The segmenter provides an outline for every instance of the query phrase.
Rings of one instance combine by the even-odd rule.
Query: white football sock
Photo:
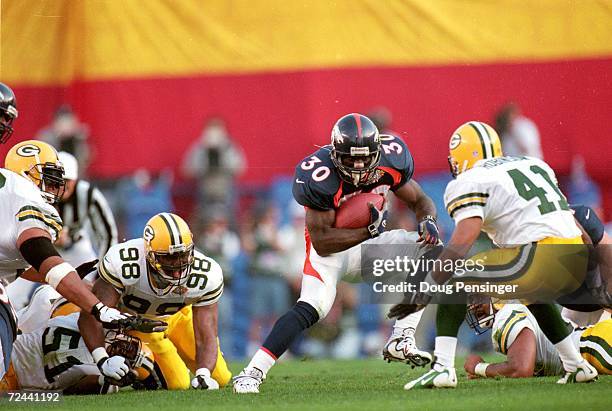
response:
[[[455,337],[441,336],[443,337],[435,337],[435,348],[434,352],[435,360],[434,369],[440,372],[442,367],[454,368],[455,357],[457,342],[457,338]]]
[[[559,353],[559,356],[563,364],[564,369],[569,372],[573,372],[576,371],[578,365],[583,359],[579,352],[578,348],[574,346],[572,339],[572,335],[570,334],[565,338],[561,341],[554,345]]]
[[[424,310],[420,310],[401,319],[396,320],[394,326],[395,330],[396,328],[402,329],[411,328],[416,330],[417,327],[423,314]]]
[[[247,368],[256,368],[262,371],[265,376],[275,363],[276,359],[269,353],[263,349],[260,348],[255,354],[249,363]]]

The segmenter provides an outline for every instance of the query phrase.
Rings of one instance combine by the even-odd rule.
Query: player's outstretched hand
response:
[[[129,318],[129,314],[122,313],[116,309],[104,305],[101,301],[92,307],[91,313],[105,328],[110,329],[116,329],[120,327],[119,321],[124,319]]]
[[[428,215],[421,219],[418,225],[418,233],[420,237],[419,240],[427,244],[431,244],[436,245],[440,240],[440,235],[439,230],[436,219],[432,215]]]
[[[419,304],[408,304],[400,303],[402,304],[397,304],[391,307],[387,315],[388,319],[403,319],[409,315],[419,311],[423,309],[427,305]]]
[[[168,324],[164,321],[151,319],[140,316],[129,316],[124,319],[117,321],[118,326],[123,332],[132,331],[136,331],[146,333],[162,332],[166,330]]]

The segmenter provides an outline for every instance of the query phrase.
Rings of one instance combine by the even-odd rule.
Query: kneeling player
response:
[[[389,135],[380,135],[374,123],[368,118],[359,114],[349,114],[339,119],[333,127],[331,143],[306,158],[296,167],[293,194],[297,202],[306,207],[306,257],[300,297],[294,307],[277,321],[264,343],[241,374],[234,379],[234,390],[238,393],[258,393],[260,385],[275,362],[286,350],[295,338],[327,315],[335,299],[337,282],[345,277],[360,273],[361,244],[411,244],[419,238],[404,230],[386,231],[386,211],[372,207],[369,227],[351,229],[334,227],[336,211],[343,201],[358,193],[376,193],[386,196],[390,191],[416,213],[419,225],[420,240],[430,244],[438,244],[439,236],[435,218],[436,210],[432,201],[412,178],[414,167],[412,156],[402,139]],[[405,362],[421,366],[432,361],[429,353],[418,350],[415,344],[414,332],[421,316],[421,312],[396,322],[393,332],[382,353],[387,360]]]
[[[134,370],[122,378],[117,373],[116,380],[103,376],[82,338],[77,324],[79,313],[74,313],[67,316],[58,316],[47,321],[46,326],[18,336],[13,346],[10,365],[6,374],[0,382],[0,391],[28,389],[35,390],[60,390],[67,394],[103,394],[116,392],[120,386],[129,385],[139,379],[146,379],[153,371],[153,355],[147,347],[142,345],[138,339],[119,334],[114,334],[108,340],[106,346],[111,356],[108,362],[125,362],[124,368]]]
[[[147,334],[135,333],[153,352],[163,387],[170,389],[186,389],[190,388],[216,389],[227,384],[231,374],[220,351],[217,336],[217,303],[223,291],[223,276],[220,266],[213,260],[194,249],[192,234],[186,222],[178,216],[170,213],[160,213],[149,220],[144,230],[143,238],[127,241],[111,247],[99,265],[98,272],[100,277],[93,286],[93,292],[110,306],[117,306],[128,312],[166,321],[169,325],[165,332]],[[105,357],[102,328],[88,315],[82,315],[79,324],[87,345],[95,356]],[[189,370],[195,374],[195,378],[190,382]]]
[[[564,371],[563,364],[555,347],[548,339],[527,307],[520,304],[506,304],[498,311],[495,304],[481,304],[468,306],[467,323],[478,333],[492,327],[492,342],[495,350],[507,356],[504,362],[487,364],[480,356],[473,354],[468,356],[463,367],[470,378],[503,376],[510,377],[552,376],[563,375]],[[608,319],[586,328],[575,328],[571,335],[574,346],[579,349],[582,356],[601,374],[612,374],[612,319]]]

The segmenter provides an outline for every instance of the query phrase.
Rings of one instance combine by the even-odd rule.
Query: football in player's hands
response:
[[[379,210],[383,210],[385,199],[382,195],[373,193],[361,193],[349,198],[340,205],[336,212],[334,227],[339,228],[360,228],[367,227],[370,223],[371,213],[369,207],[369,203],[371,203]]]

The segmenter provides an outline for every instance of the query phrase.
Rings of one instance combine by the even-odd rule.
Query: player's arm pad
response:
[[[57,251],[49,238],[42,236],[28,239],[21,244],[19,250],[24,259],[33,267],[38,271],[39,271],[42,264],[47,258],[55,256],[61,257]]]

